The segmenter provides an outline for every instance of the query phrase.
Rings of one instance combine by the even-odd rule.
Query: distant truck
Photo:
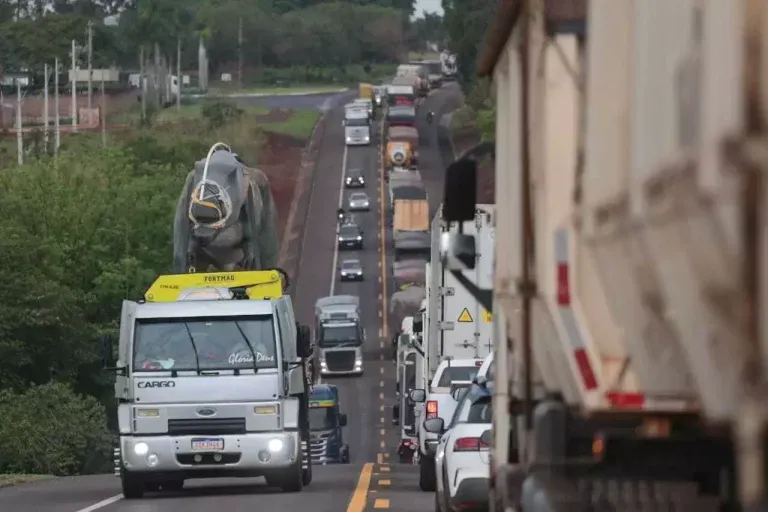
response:
[[[361,322],[360,303],[359,297],[347,295],[336,295],[318,299],[315,306],[316,326],[316,350],[319,361],[320,372],[321,376],[336,375],[362,375],[363,370],[362,347],[366,334]]]
[[[432,61],[411,61],[410,64],[423,66],[427,71],[427,77],[430,89],[437,89],[442,85],[443,77],[441,61],[437,60]]]
[[[309,451],[308,401],[310,392],[307,367],[311,353],[309,329],[296,323],[290,296],[283,294],[282,280],[278,270],[163,275],[157,278],[140,302],[123,300],[117,361],[113,363],[110,339],[104,339],[102,359],[116,375],[115,384],[119,438],[114,452],[115,474],[120,478],[125,499],[140,499],[145,491],[182,489],[186,479],[241,476],[265,476],[269,485],[279,487],[286,492],[298,492],[313,479]]]
[[[395,78],[391,84],[386,86],[386,93],[387,103],[390,107],[403,105],[410,106],[414,106],[416,102],[417,94],[412,80],[406,79]]]
[[[345,143],[347,146],[356,145],[370,145],[372,137],[371,134],[371,119],[368,109],[362,105],[352,103],[347,105],[345,109],[345,118],[342,123],[344,127]]]
[[[311,438],[310,447],[310,452],[313,464],[324,465],[331,463],[350,463],[350,458],[349,446],[343,442],[343,429],[347,424],[347,415],[340,412],[339,392],[336,386],[327,384],[316,384],[313,388],[309,398],[309,425]]]

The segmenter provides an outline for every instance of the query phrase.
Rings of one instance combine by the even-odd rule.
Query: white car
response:
[[[445,423],[451,418],[457,405],[457,388],[470,386],[483,363],[483,359],[451,359],[440,362],[430,385],[429,390],[415,389],[410,392],[410,397],[413,402],[425,404],[420,410],[417,422],[418,427],[419,461],[419,486],[422,491],[431,492],[435,490],[434,471],[434,457],[439,437],[434,433],[427,432],[424,427],[425,420],[433,418],[442,418]]]
[[[425,421],[427,430],[440,436],[435,457],[436,499],[436,512],[451,512],[459,510],[487,510],[489,498],[490,454],[492,411],[492,395],[488,389],[476,385],[462,397],[451,419],[450,423],[446,426],[442,418],[435,418]]]

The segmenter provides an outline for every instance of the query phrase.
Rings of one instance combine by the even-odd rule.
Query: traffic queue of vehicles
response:
[[[388,331],[392,334],[392,349],[397,368],[396,400],[393,406],[393,423],[400,427],[399,461],[419,465],[419,485],[423,491],[436,492],[438,506],[446,511],[487,504],[489,469],[486,438],[490,436],[491,408],[487,382],[477,377],[487,370],[493,345],[492,316],[443,264],[440,255],[441,239],[458,229],[443,221],[441,208],[431,220],[429,204],[419,167],[419,133],[415,125],[421,99],[437,80],[424,74],[426,67],[417,62],[399,67],[397,76],[387,88],[387,105],[383,156],[388,196],[385,219],[392,230],[392,246],[387,249],[391,256],[395,290],[389,299]],[[490,256],[493,250],[495,205],[477,205],[475,219],[462,225],[462,232],[476,234],[481,246],[475,268],[462,276],[480,287],[490,286],[492,263]]]

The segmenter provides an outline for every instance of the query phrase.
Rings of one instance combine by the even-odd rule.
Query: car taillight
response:
[[[467,437],[463,438],[459,438],[455,441],[454,448],[454,452],[481,451],[479,450],[488,448],[488,445],[482,442],[481,438],[473,437]]]
[[[437,401],[431,400],[426,402],[426,408],[427,413],[426,417],[427,419],[436,418],[438,415],[438,405]]]

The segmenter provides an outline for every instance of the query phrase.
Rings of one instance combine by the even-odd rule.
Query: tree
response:
[[[464,86],[470,86],[475,80],[476,61],[479,53],[479,49],[497,3],[495,0],[474,0],[470,2],[459,0],[442,0],[444,14],[445,28],[448,38],[448,48],[457,55],[458,71],[460,80]]]

